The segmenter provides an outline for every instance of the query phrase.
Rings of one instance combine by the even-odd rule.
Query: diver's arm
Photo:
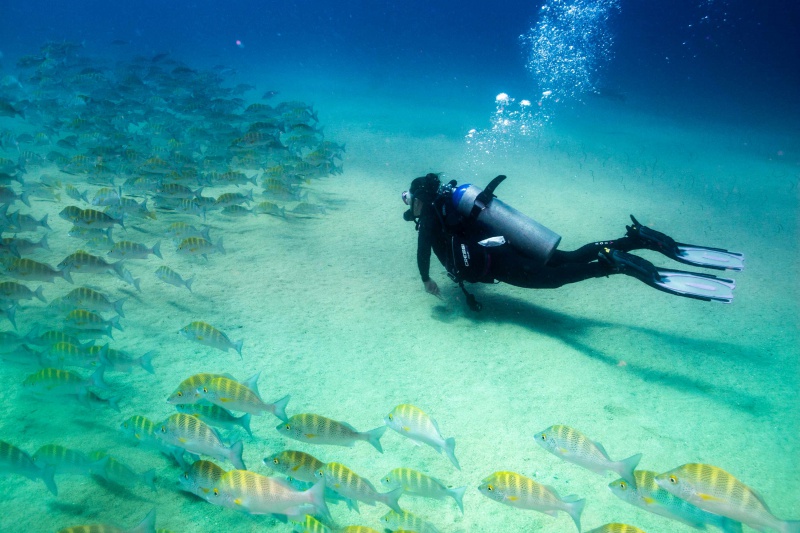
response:
[[[418,240],[417,259],[418,267],[426,292],[439,297],[440,293],[437,283],[429,277],[431,251],[432,253],[432,235],[435,228],[431,223],[430,219],[422,218],[418,234]]]

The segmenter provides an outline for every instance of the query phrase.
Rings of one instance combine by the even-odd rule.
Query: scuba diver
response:
[[[574,251],[557,250],[560,236],[494,197],[494,190],[507,176],[499,175],[484,189],[468,184],[458,186],[455,180],[442,184],[437,174],[430,173],[413,180],[408,191],[402,192],[402,200],[410,207],[403,215],[405,221],[414,221],[418,232],[417,262],[424,288],[428,293],[440,297],[439,287],[429,274],[431,250],[445,267],[450,278],[459,284],[471,309],[480,310],[481,306],[464,287],[464,283],[489,283],[502,282],[524,288],[557,288],[567,284],[618,273],[631,276],[661,291],[694,299],[730,303],[733,298],[734,280],[707,274],[660,268],[629,251],[643,249],[653,250],[681,263],[720,270],[742,271],[744,266],[744,254],[677,242],[667,235],[644,226],[631,215],[632,225],[627,226],[626,236],[616,239],[589,243]]]

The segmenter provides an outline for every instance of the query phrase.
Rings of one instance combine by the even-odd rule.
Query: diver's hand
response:
[[[441,298],[440,290],[436,282],[430,279],[424,282],[424,287],[426,292],[435,296]]]

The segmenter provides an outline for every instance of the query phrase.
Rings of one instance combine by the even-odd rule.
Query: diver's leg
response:
[[[574,251],[567,251],[555,250],[546,266],[559,267],[566,264],[571,264],[586,263],[597,260],[600,253],[607,248],[625,251],[629,251],[643,247],[638,240],[628,237],[623,237],[618,239],[589,243]]]
[[[592,261],[561,263],[551,266],[552,260],[546,265],[541,265],[537,262],[519,254],[509,247],[502,250],[496,248],[489,254],[490,260],[490,275],[498,281],[519,287],[540,289],[553,288],[593,278],[606,276],[615,272],[606,262]],[[598,257],[595,251],[594,260]]]

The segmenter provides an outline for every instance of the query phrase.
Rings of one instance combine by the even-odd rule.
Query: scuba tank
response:
[[[507,177],[501,174],[491,181],[484,190],[468,183],[455,188],[455,182],[450,182],[450,201],[453,208],[478,230],[479,238],[485,239],[500,236],[509,244],[522,254],[543,264],[548,261],[560,242],[561,236],[501,201],[494,196],[494,189]]]

